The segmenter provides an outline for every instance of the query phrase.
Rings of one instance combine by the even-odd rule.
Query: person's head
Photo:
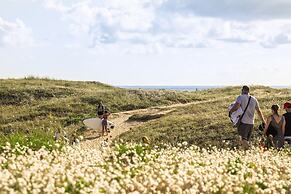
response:
[[[249,94],[250,90],[250,88],[249,87],[245,85],[245,86],[242,87],[242,94]]]
[[[279,109],[279,105],[275,104],[277,105],[272,105],[271,110],[272,110],[272,114],[274,114],[279,115],[278,111]]]
[[[291,103],[287,102],[284,104],[284,110],[285,108],[286,112],[291,112]]]

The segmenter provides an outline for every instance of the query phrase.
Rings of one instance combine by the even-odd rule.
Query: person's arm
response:
[[[236,102],[233,106],[229,112],[230,115],[234,112],[238,110],[240,106],[239,102]]]
[[[267,131],[267,130],[271,122],[271,117],[268,117],[267,122],[265,124],[264,132],[263,132],[265,136]]]
[[[266,121],[265,120],[264,115],[263,115],[259,105],[259,103],[256,99],[256,104],[255,108],[262,122],[266,125]]]
[[[256,107],[256,110],[260,118],[265,125],[266,123],[265,119],[262,113],[260,108],[258,107]]]
[[[282,127],[283,137],[285,134],[286,121],[284,116],[282,116],[283,118],[283,123]]]
[[[237,98],[235,103],[229,112],[229,116],[230,118],[231,114],[239,109],[241,105],[241,96],[237,97]]]

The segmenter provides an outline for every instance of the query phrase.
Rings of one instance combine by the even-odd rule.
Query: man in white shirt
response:
[[[245,112],[238,127],[238,134],[239,134],[241,138],[241,142],[242,146],[245,150],[249,148],[249,142],[253,128],[254,124],[255,113],[256,111],[264,124],[266,123],[263,115],[260,109],[259,104],[256,98],[252,96],[249,95],[250,89],[248,86],[243,86],[241,95],[237,97],[235,104],[229,112],[230,115],[234,112],[240,108]],[[249,106],[248,104],[249,101]]]

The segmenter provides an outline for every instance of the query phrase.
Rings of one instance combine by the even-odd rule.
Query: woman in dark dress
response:
[[[268,117],[266,125],[264,130],[264,134],[271,138],[271,140],[276,148],[282,148],[284,144],[284,140],[285,126],[286,124],[284,116],[278,114],[279,106],[277,105],[272,105],[271,110],[272,110],[272,114]]]

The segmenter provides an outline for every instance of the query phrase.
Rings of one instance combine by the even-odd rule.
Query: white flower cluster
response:
[[[50,152],[44,149],[36,151],[21,147],[12,148],[7,144],[0,156],[0,193],[119,193],[291,193],[291,157],[290,152],[282,151],[264,151],[257,148],[248,151],[208,149],[200,149],[194,146],[187,148],[183,147],[150,148],[145,145],[135,144],[121,144],[101,150],[97,148],[68,147],[61,151],[54,151]]]

